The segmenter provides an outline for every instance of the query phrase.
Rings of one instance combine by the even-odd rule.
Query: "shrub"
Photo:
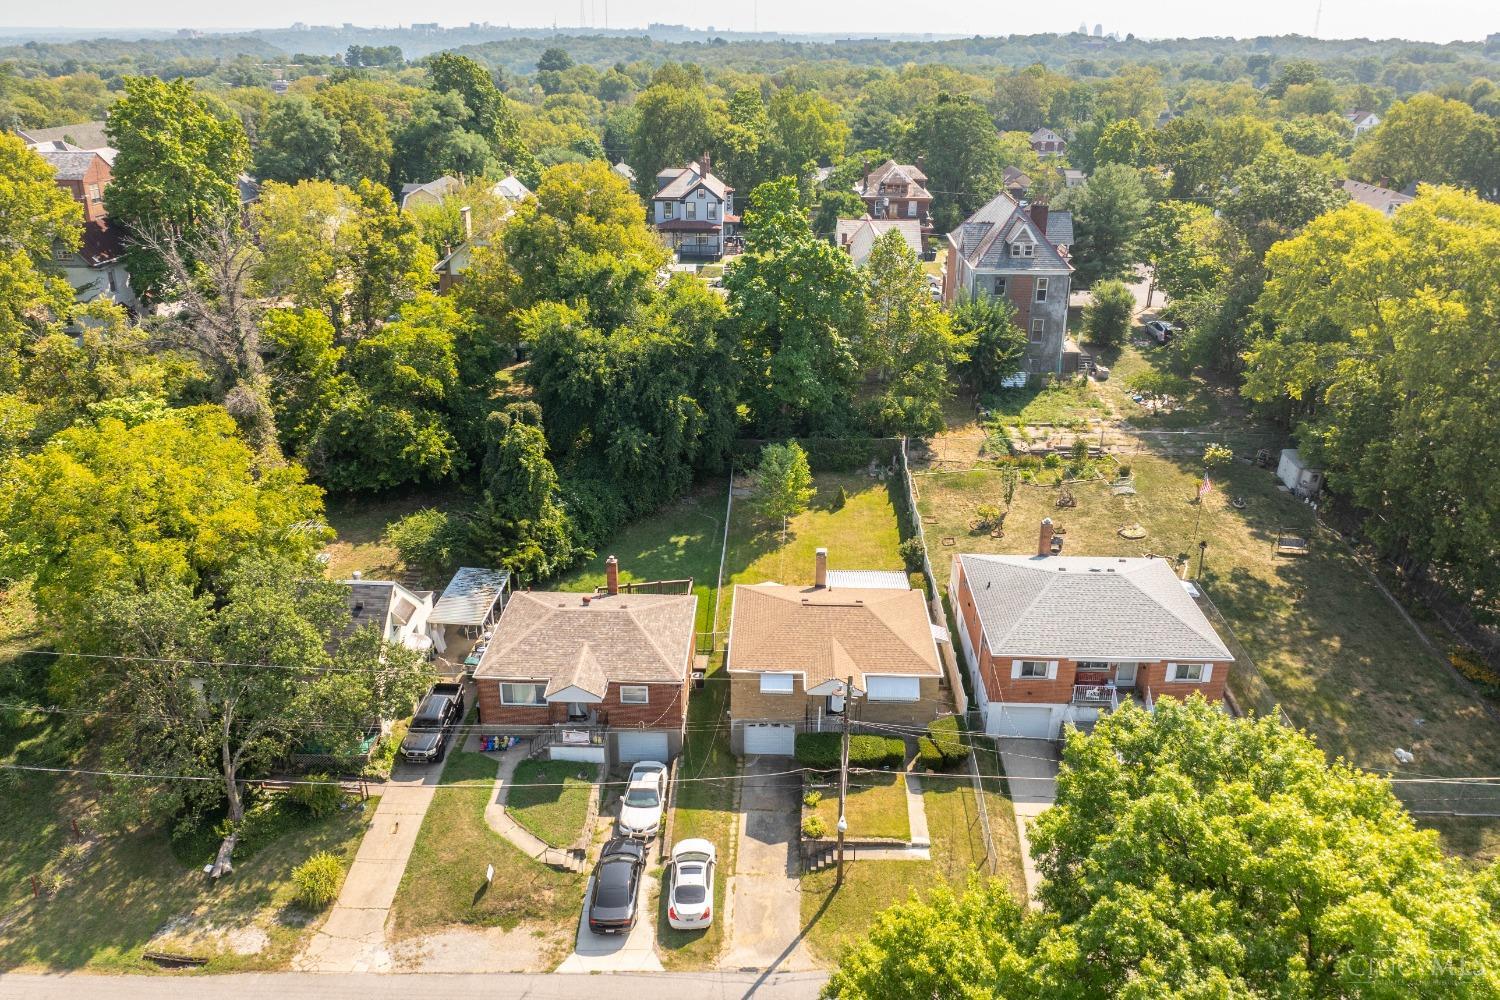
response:
[[[908,572],[917,572],[922,570],[925,553],[920,539],[912,537],[900,543],[898,551]]]
[[[296,901],[305,908],[312,910],[322,909],[332,903],[338,896],[344,874],[342,862],[334,854],[324,851],[313,855],[295,869],[292,874]]]
[[[839,767],[841,733],[801,733],[795,737],[795,757],[798,762],[808,767],[820,769],[835,769]]]
[[[388,779],[395,762],[396,756],[409,728],[409,720],[403,720],[393,724],[389,732],[382,737],[362,770],[362,775],[367,778],[383,780]]]
[[[898,766],[904,761],[905,745],[902,739],[862,734],[850,736],[849,763],[851,767],[868,768],[880,768]],[[796,738],[795,756],[798,762],[808,767],[823,770],[834,770],[839,767],[840,759],[841,733],[801,733]]]
[[[1120,478],[1130,478],[1132,467],[1130,464],[1120,464],[1117,469],[1117,472]]]
[[[804,793],[803,800],[804,805],[810,808],[815,807],[823,800],[823,794],[821,791],[815,789]]]
[[[1042,459],[1042,467],[1046,469],[1058,469],[1063,465],[1063,461],[1060,455],[1053,453],[1049,453]]]
[[[1130,289],[1121,281],[1111,280],[1094,285],[1092,301],[1084,308],[1083,329],[1085,338],[1091,343],[1107,347],[1117,345],[1123,342],[1129,330],[1135,303]]]
[[[829,828],[821,816],[814,814],[806,817],[802,820],[801,831],[803,836],[810,839],[817,839],[827,836]]]
[[[836,512],[842,510],[847,504],[849,498],[846,487],[840,486],[840,487],[833,501],[831,509]]]
[[[407,515],[388,526],[385,532],[385,541],[398,551],[403,562],[409,567],[434,576],[442,575],[455,564],[459,546],[459,531],[446,512],[433,508],[426,508]]]
[[[326,774],[307,775],[306,781],[315,783],[292,785],[285,794],[289,803],[302,809],[314,818],[321,818],[331,814],[341,807],[343,799],[343,792],[339,785]]]
[[[932,743],[934,751],[941,757],[940,769],[952,769],[961,765],[968,757],[968,748],[965,739],[965,730],[960,716],[952,715],[934,720],[927,728],[927,736],[922,738]]]
[[[946,762],[941,752],[934,741],[929,736],[918,737],[917,745],[918,749],[917,758],[919,767],[927,770],[938,771],[945,770]]]

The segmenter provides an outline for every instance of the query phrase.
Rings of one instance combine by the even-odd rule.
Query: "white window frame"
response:
[[[718,207],[716,203],[709,203],[707,207],[707,219],[714,222],[718,217]]]
[[[514,682],[504,681],[499,684],[500,705],[508,707],[545,707],[547,703],[545,697],[546,684],[538,682],[528,682],[518,681]],[[507,688],[515,689],[526,687],[532,688],[536,693],[536,701],[516,701],[507,699]]]
[[[649,704],[649,685],[621,685],[619,689],[619,700],[622,705],[640,705]]]
[[[1048,278],[1044,277],[1039,277],[1036,282],[1035,295],[1035,302],[1044,304],[1047,300],[1048,288]]]
[[[774,695],[788,695],[795,693],[795,674],[788,672],[762,672],[759,679],[760,693]]]
[[[1006,280],[1005,276],[995,276],[994,283],[993,293],[996,297],[1006,295]]]
[[[691,201],[687,201],[684,207],[684,220],[696,220],[696,203]]]
[[[1030,258],[1034,256],[1035,245],[1029,242],[1022,244],[1022,255],[1025,257]]]
[[[1207,683],[1211,680],[1213,664],[1204,662],[1172,663],[1167,664],[1166,681],[1170,683]],[[1199,676],[1186,676],[1184,671],[1196,671]]]
[[[1012,258],[1016,258],[1020,257],[1020,243],[1012,243],[1010,247],[1010,255]]]
[[[1029,660],[1012,660],[1012,679],[1023,680],[1055,679],[1057,674],[1057,661]],[[1041,673],[1034,672],[1039,666]]]
[[[1045,319],[1038,318],[1032,320],[1030,331],[1030,343],[1042,343],[1045,339]]]
[[[921,701],[920,684],[920,678],[913,676],[887,675],[866,675],[866,699],[873,702],[884,702],[909,703]],[[886,681],[910,682],[916,687],[912,693],[898,696],[878,693],[882,683]]]
[[[674,212],[675,204],[669,201],[663,203],[663,220],[672,220],[674,217]]]

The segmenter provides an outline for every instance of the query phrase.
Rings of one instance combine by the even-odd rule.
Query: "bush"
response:
[[[905,759],[905,745],[902,739],[862,734],[850,736],[849,763],[851,767],[868,768],[872,769],[899,766]],[[841,733],[801,733],[796,738],[796,759],[805,766],[822,770],[834,770],[839,767],[840,759]]]
[[[295,869],[292,874],[296,901],[305,908],[312,910],[323,909],[336,899],[340,890],[344,874],[342,862],[334,854],[324,851],[313,855]]]
[[[385,541],[397,549],[403,562],[409,567],[434,577],[444,575],[457,563],[461,545],[459,528],[444,511],[427,507],[407,515],[388,526],[385,532]]]
[[[341,807],[343,800],[343,792],[339,785],[326,774],[313,774],[307,776],[305,780],[314,784],[294,784],[286,791],[285,795],[289,803],[302,809],[314,818],[321,818],[331,814]]]
[[[900,543],[898,551],[908,572],[917,572],[923,569],[925,551],[919,538],[911,537]]]
[[[1049,453],[1042,459],[1042,467],[1046,469],[1058,469],[1063,465],[1063,461],[1060,455],[1053,453]]]
[[[823,794],[821,791],[815,789],[804,793],[803,800],[804,805],[810,808],[815,807],[823,800]]]
[[[924,736],[917,739],[917,764],[922,769],[936,771],[945,770],[947,765],[944,757],[934,741],[930,737]]]
[[[807,816],[802,822],[801,831],[803,836],[810,839],[817,839],[827,836],[829,831],[827,825],[821,816],[815,814]]]
[[[1129,330],[1134,310],[1134,298],[1129,288],[1122,281],[1112,280],[1098,283],[1094,286],[1092,300],[1084,309],[1083,326],[1085,339],[1091,343],[1106,347],[1118,345],[1123,342]]]
[[[968,748],[965,738],[965,728],[959,716],[953,715],[934,720],[927,728],[927,736],[922,738],[932,743],[934,751],[941,757],[940,769],[948,770],[958,767],[968,758]]]
[[[836,512],[845,508],[849,498],[847,489],[841,485],[831,505],[831,510]]]
[[[409,730],[410,720],[403,720],[393,724],[389,732],[380,739],[361,772],[365,778],[384,780],[388,779],[393,768],[400,746]]]

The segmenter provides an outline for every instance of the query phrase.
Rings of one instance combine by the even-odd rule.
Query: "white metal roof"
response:
[[[453,576],[429,616],[429,621],[436,624],[481,625],[503,592],[510,575],[508,571],[486,568],[462,567]]]
[[[827,575],[829,589],[844,588],[908,590],[912,588],[906,574],[898,571],[863,570],[830,570]]]

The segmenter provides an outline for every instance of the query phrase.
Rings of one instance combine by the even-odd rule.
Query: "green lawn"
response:
[[[98,835],[92,807],[98,792],[86,778],[35,773],[9,779],[0,794],[0,898],[8,916],[0,924],[0,970],[35,969],[141,972],[156,970],[140,956],[148,946],[208,958],[207,972],[284,969],[318,919],[292,904],[291,870],[316,851],[328,850],[350,864],[373,812],[373,802],[339,811],[321,820],[306,819],[286,825],[286,831],[243,861],[218,886],[210,886],[197,866],[179,861],[164,830],[154,826]],[[26,717],[0,732],[0,761],[83,766],[82,750],[65,740],[47,717]],[[66,871],[66,884],[54,896],[32,900],[30,874],[58,870]],[[73,818],[89,836],[86,849],[69,848]],[[168,940],[151,940],[170,923],[178,929]]]
[[[1239,404],[1233,391],[1223,386],[1212,385],[1197,374],[1187,379],[1187,392],[1165,409],[1153,409],[1135,401],[1127,384],[1132,376],[1143,371],[1166,368],[1169,349],[1153,343],[1143,347],[1130,343],[1120,348],[1096,352],[1100,363],[1111,369],[1109,379],[1093,385],[1093,391],[1133,428],[1160,429],[1209,428],[1217,426],[1237,427],[1242,424],[1243,406]]]
[[[1002,390],[986,401],[992,408],[991,419],[1002,425],[1036,425],[1047,424],[1071,427],[1085,425],[1090,419],[1109,417],[1111,408],[1087,380],[1076,379],[1044,385]]]
[[[847,837],[857,838],[909,840],[910,832],[904,779],[897,773],[885,774],[858,774],[850,777],[845,806],[845,815],[848,825]],[[835,830],[838,818],[838,791],[836,781],[829,787],[820,787],[823,797],[814,809],[829,831]]]
[[[489,827],[483,815],[496,779],[497,762],[483,754],[453,752],[444,767],[441,783],[462,786],[439,788],[423,822],[393,904],[390,927],[396,936],[404,937],[457,924],[511,927],[536,921],[539,933],[558,939],[571,934],[583,887],[583,875],[557,871],[528,857]],[[488,863],[495,866],[494,882],[486,887],[485,873]]]
[[[583,838],[592,786],[597,781],[599,769],[595,764],[561,761],[525,760],[517,765],[506,801],[506,809],[517,823],[551,846],[566,849]]]
[[[713,480],[694,489],[685,497],[662,510],[632,523],[599,549],[597,556],[584,566],[549,585],[565,591],[590,591],[605,584],[604,565],[609,554],[619,559],[621,581],[693,578],[698,603],[698,629],[710,631],[723,536],[727,480]]]
[[[1416,770],[1437,774],[1500,774],[1500,739],[1482,707],[1424,647],[1335,536],[1315,534],[1310,509],[1276,490],[1272,473],[1238,461],[1214,473],[1216,487],[1202,507],[1201,537],[1207,540],[1205,587],[1259,668],[1273,700],[1279,700],[1295,723],[1312,730],[1325,750],[1365,767],[1393,767],[1392,748],[1404,747],[1417,754]],[[967,526],[978,503],[1001,503],[998,474],[988,470],[918,475],[919,503],[939,584],[945,589],[955,552],[1034,553],[1039,521],[1048,515],[1065,529],[1065,555],[1192,556],[1190,570],[1196,576],[1199,508],[1191,502],[1200,476],[1196,460],[1175,461],[1142,453],[1120,459],[1132,467],[1137,496],[1117,496],[1102,482],[1073,486],[1077,508],[1058,510],[1056,488],[1018,486],[1002,539],[971,533]],[[1274,556],[1274,539],[1280,530],[1314,538],[1311,554],[1299,558]],[[1229,677],[1231,688],[1255,705],[1249,672]],[[1121,539],[1117,530],[1137,522],[1148,531],[1144,540]],[[1245,499],[1243,511],[1230,506],[1233,496]]]
[[[379,497],[364,495],[331,495],[326,500],[326,520],[337,536],[324,550],[329,577],[336,580],[348,579],[356,569],[368,579],[396,579],[412,586],[441,590],[447,579],[426,579],[408,571],[396,549],[385,541],[384,536],[388,526],[406,515],[429,507],[444,508],[452,501],[452,496],[444,493],[408,492]]]
[[[687,781],[677,786],[672,834],[674,842],[695,838],[706,838],[716,845],[718,861],[714,906],[719,917],[704,931],[681,931],[669,927],[666,916],[666,893],[661,891],[658,903],[658,949],[663,965],[669,969],[711,969],[724,946],[726,889],[735,869],[735,788],[733,782]],[[727,719],[728,681],[720,669],[712,669],[703,689],[693,691],[689,702],[688,721],[689,730],[678,766],[678,777],[720,777],[738,774],[738,765],[729,748]],[[723,722],[724,726],[708,729],[717,722]]]
[[[769,524],[756,514],[751,498],[736,496],[730,525],[726,566],[725,593],[719,616],[719,632],[728,629],[732,585],[768,582],[812,585],[815,549],[827,547],[831,569],[902,570],[899,524],[891,492],[900,488],[899,483],[883,484],[861,473],[819,473],[815,475],[816,494],[808,510],[792,519],[783,538],[780,524]],[[840,509],[835,509],[840,488],[845,490],[848,499]]]

